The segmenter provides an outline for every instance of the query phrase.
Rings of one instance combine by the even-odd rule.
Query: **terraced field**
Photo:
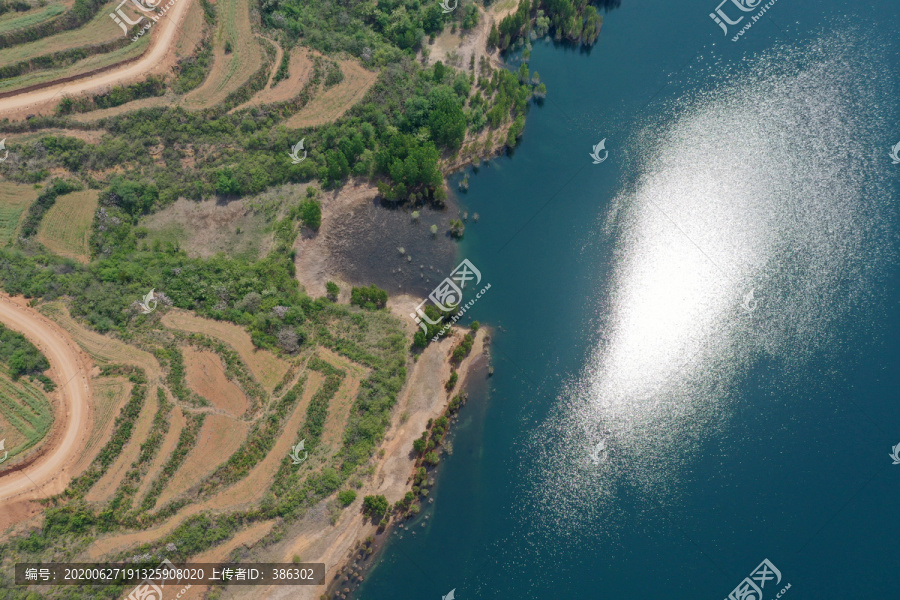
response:
[[[42,23],[62,14],[66,9],[66,3],[58,2],[60,3],[53,3],[43,6],[37,6],[28,11],[22,12],[10,12],[0,17],[0,34],[2,34]]]
[[[120,2],[114,0],[101,8],[95,17],[82,27],[64,32],[41,39],[0,49],[0,66],[8,66],[46,55],[113,42],[124,37],[121,29],[108,16]],[[8,78],[0,81],[0,91],[7,91],[85,72],[98,67],[105,66],[139,55],[145,51],[150,39],[145,37],[118,50],[90,57],[64,68],[58,69],[40,69],[24,75]]]
[[[288,128],[297,128],[310,127],[332,122],[340,117],[365,95],[368,90],[376,81],[378,74],[363,68],[357,60],[342,60],[337,62],[344,74],[344,80],[340,83],[317,94],[310,103],[299,112],[284,123]]]
[[[216,4],[219,24],[213,39],[213,48],[214,62],[210,74],[201,86],[186,96],[184,102],[185,107],[191,109],[206,108],[218,104],[250,78],[263,64],[264,53],[250,26],[250,4],[239,0],[221,0]],[[226,48],[226,43],[231,47],[230,52]]]
[[[282,379],[290,366],[288,362],[268,351],[255,348],[250,336],[243,328],[229,323],[202,318],[184,311],[173,310],[166,313],[161,321],[168,327],[193,333],[201,333],[212,336],[221,340],[233,348],[239,355],[266,389],[271,391]]]
[[[41,390],[23,378],[13,381],[6,373],[0,372],[0,414],[10,430],[5,429],[0,435],[0,440],[7,436],[6,449],[11,459],[36,446],[49,432],[54,420],[53,408],[49,400]],[[17,435],[12,435],[14,431]]]

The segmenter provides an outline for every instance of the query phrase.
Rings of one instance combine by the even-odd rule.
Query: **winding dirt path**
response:
[[[12,498],[26,494],[31,498],[45,497],[62,491],[74,474],[70,471],[80,455],[90,432],[90,403],[91,391],[88,361],[65,331],[35,310],[26,306],[23,299],[14,299],[5,294],[0,294],[0,322],[10,329],[22,334],[46,356],[50,363],[51,377],[57,385],[58,403],[52,439],[46,452],[25,468],[0,475],[0,505]]]
[[[48,102],[63,94],[70,96],[107,87],[118,85],[132,79],[142,79],[153,68],[162,61],[170,50],[174,50],[174,38],[180,32],[180,28],[192,0],[176,0],[175,4],[152,28],[150,32],[153,38],[146,52],[136,61],[124,61],[120,67],[105,72],[11,96],[0,99],[0,115],[11,113]]]

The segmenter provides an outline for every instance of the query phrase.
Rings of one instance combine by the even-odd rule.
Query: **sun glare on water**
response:
[[[843,48],[844,38],[825,36],[808,48],[779,47],[747,68],[730,67],[729,77],[664,110],[658,122],[644,122],[630,141],[638,158],[632,167],[635,184],[617,197],[595,232],[615,244],[613,278],[597,284],[603,290],[598,343],[590,360],[561,394],[553,417],[534,436],[526,451],[540,456],[527,479],[538,497],[536,511],[549,526],[577,531],[599,515],[613,510],[615,486],[626,483],[660,496],[680,493],[677,476],[701,441],[711,439],[733,416],[738,386],[754,361],[763,356],[775,360],[788,374],[818,348],[842,342],[833,324],[871,296],[875,273],[887,260],[889,207],[886,167],[891,163],[870,143],[882,123],[874,108],[881,94],[872,63],[862,64]]]

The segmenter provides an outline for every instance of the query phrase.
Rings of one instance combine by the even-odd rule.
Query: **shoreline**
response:
[[[489,328],[483,327],[476,333],[472,350],[459,366],[460,379],[451,391],[446,391],[443,384],[450,376],[452,352],[467,330],[457,327],[440,342],[430,344],[418,357],[409,359],[409,374],[394,409],[390,426],[376,456],[371,461],[375,471],[365,479],[353,503],[344,509],[334,524],[327,522],[327,505],[335,500],[333,495],[317,504],[296,525],[298,531],[285,535],[284,541],[266,551],[271,560],[290,563],[293,557],[299,557],[302,562],[324,562],[326,566],[326,587],[318,586],[273,586],[263,590],[230,588],[222,598],[262,598],[300,600],[318,600],[336,588],[358,585],[362,580],[355,575],[352,583],[345,581],[346,570],[355,560],[361,546],[370,539],[380,546],[386,541],[396,525],[407,520],[401,517],[391,518],[389,524],[383,529],[362,513],[363,498],[367,495],[384,495],[392,506],[412,488],[417,459],[412,453],[413,441],[420,437],[428,422],[445,414],[453,397],[462,392],[488,356],[486,348],[490,338]],[[374,551],[368,553],[365,568],[373,564]],[[350,572],[363,568],[356,564]],[[435,395],[435,387],[441,391]],[[429,478],[435,473],[432,468]]]

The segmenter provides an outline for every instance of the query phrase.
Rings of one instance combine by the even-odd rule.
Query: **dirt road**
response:
[[[10,329],[22,334],[46,356],[51,366],[51,377],[57,385],[58,403],[53,433],[52,447],[32,464],[20,471],[16,471],[0,476],[0,506],[13,497],[30,499],[48,496],[62,491],[73,475],[70,470],[78,457],[90,430],[90,408],[89,401],[91,392],[88,365],[77,346],[64,331],[35,310],[27,307],[22,299],[14,299],[0,293],[0,322]]]
[[[30,107],[35,107],[50,101],[59,94],[76,95],[84,92],[93,91],[125,83],[132,79],[143,79],[150,70],[163,60],[166,54],[173,46],[173,41],[191,4],[191,0],[175,0],[175,4],[148,32],[153,38],[148,49],[139,60],[125,64],[118,68],[90,77],[52,86],[18,95],[0,99],[0,116],[4,116],[8,113],[18,112]],[[110,28],[116,26],[110,19]]]

